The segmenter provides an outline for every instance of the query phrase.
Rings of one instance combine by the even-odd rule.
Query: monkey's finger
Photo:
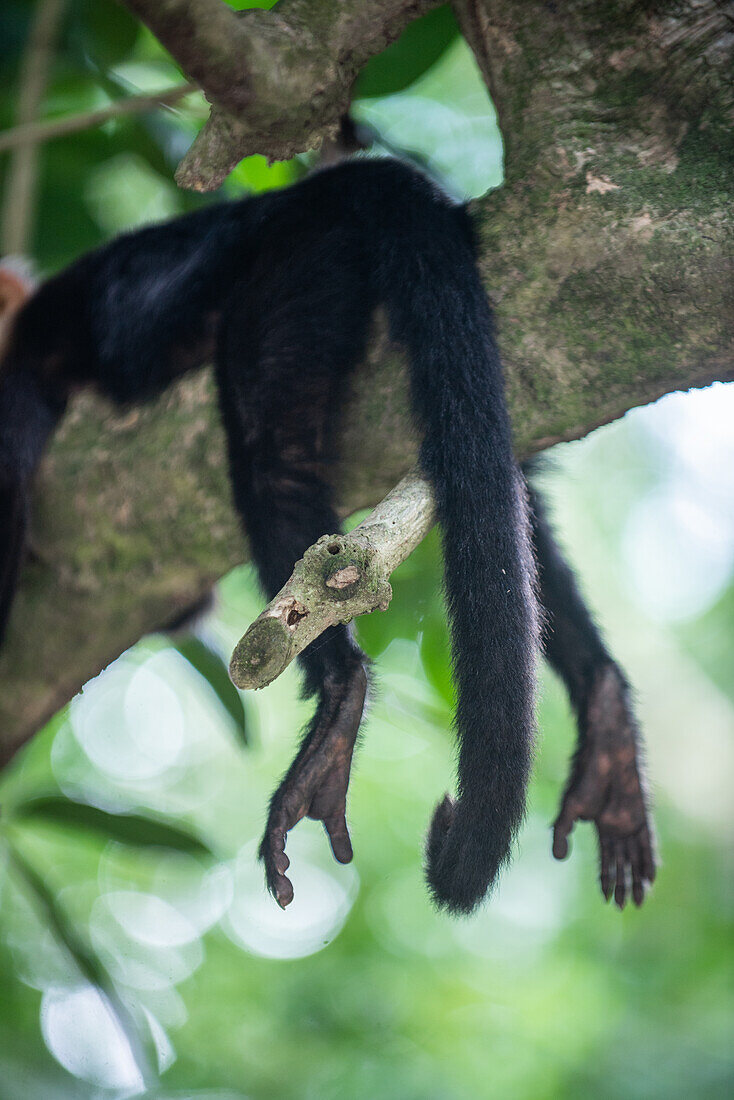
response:
[[[279,906],[284,909],[293,901],[294,893],[292,884],[285,874],[277,870],[274,862],[269,856],[265,858],[266,883],[269,891],[275,899]]]
[[[608,902],[612,896],[613,886],[612,868],[613,856],[613,845],[611,841],[600,835],[599,837],[600,857],[600,885],[604,898]]]
[[[644,824],[639,834],[638,841],[641,859],[641,868],[643,877],[650,885],[654,882],[656,875],[656,864],[654,850],[648,826]]]
[[[620,909],[624,909],[627,897],[627,875],[626,846],[624,841],[616,841],[615,846],[616,880],[614,892],[615,903]]]
[[[294,896],[294,892],[292,884],[285,875],[275,874],[270,887],[272,893],[281,909],[285,909],[292,901]]]
[[[284,909],[293,899],[294,894],[293,887],[285,872],[290,865],[290,861],[285,852],[285,848],[287,832],[284,826],[274,826],[269,824],[260,847],[260,857],[265,865],[266,886],[280,907]]]
[[[273,859],[273,864],[276,870],[279,874],[283,875],[290,865],[290,860],[284,851],[280,852],[275,852]]]
[[[632,899],[635,905],[639,908],[642,904],[645,897],[645,893],[642,870],[642,857],[637,837],[632,837],[626,841],[627,853],[627,857],[631,871],[632,883]]]
[[[267,829],[263,847],[267,846],[264,855],[268,857],[271,864],[279,874],[284,874],[291,862],[285,852],[288,827],[284,824],[276,826],[270,824]]]
[[[553,826],[553,840],[552,851],[555,859],[562,860],[567,857],[569,849],[568,838],[573,829],[578,816],[579,807],[575,798],[567,796],[563,800],[560,812]]]
[[[324,819],[324,824],[331,846],[333,854],[336,860],[343,864],[351,862],[353,858],[353,851],[346,821],[344,814],[336,814]]]

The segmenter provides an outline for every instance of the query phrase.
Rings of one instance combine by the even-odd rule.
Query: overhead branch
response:
[[[170,53],[185,73],[203,89],[212,102],[234,111],[247,107],[253,98],[252,75],[247,49],[247,37],[243,31],[243,23],[236,12],[220,0],[125,0],[126,6],[146,25]]]
[[[28,41],[21,63],[16,118],[19,127],[32,123],[37,117],[46,89],[58,34],[65,6],[65,0],[40,0],[36,7]],[[27,253],[36,199],[38,168],[38,144],[32,135],[24,141],[16,146],[6,180],[2,211],[0,237],[0,251],[9,254]]]
[[[353,618],[377,609],[386,611],[392,596],[389,577],[398,565],[406,559],[433,526],[435,514],[431,485],[415,470],[403,479],[352,532],[322,536],[296,564],[291,578],[250,627],[235,648],[230,665],[230,674],[235,685],[243,689],[264,687],[280,675],[291,661],[330,626],[350,622]]]
[[[409,22],[438,5],[439,0],[282,0],[270,11],[255,9],[236,13],[219,0],[124,0],[129,8],[147,25],[191,79],[201,87],[211,104],[211,115],[179,167],[176,179],[182,187],[203,191],[215,189],[241,159],[256,152],[274,160],[285,160],[334,136],[348,107],[353,81],[368,60],[396,40]]]
[[[24,145],[38,145],[101,125],[111,120],[143,113],[163,107],[170,107],[199,89],[193,84],[183,84],[156,92],[132,96],[118,100],[103,108],[67,116],[19,125],[0,134],[0,154]]]

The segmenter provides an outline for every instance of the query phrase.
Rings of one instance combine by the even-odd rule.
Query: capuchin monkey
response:
[[[412,413],[421,435],[420,465],[433,487],[441,528],[457,702],[454,722],[459,740],[457,797],[442,800],[430,826],[426,851],[426,878],[435,903],[453,913],[469,913],[480,903],[507,861],[523,814],[534,741],[534,670],[540,645],[568,688],[581,733],[570,779],[554,829],[553,854],[563,859],[575,820],[592,820],[599,835],[602,892],[623,907],[629,895],[639,905],[656,871],[640,763],[640,738],[624,676],[607,651],[549,530],[536,492],[529,492],[515,459],[491,312],[477,270],[470,216],[418,172],[395,160],[356,159],[322,171],[283,191],[211,206],[172,221],[124,235],[81,258],[32,292],[13,268],[3,271],[0,289],[4,310],[0,339],[0,635],[5,627],[24,553],[31,481],[45,446],[75,389],[90,387],[117,404],[146,401],[190,369],[214,361],[234,496],[267,597],[279,591],[308,546],[339,525],[327,472],[335,459],[334,411],[346,401],[347,382],[364,354],[371,320],[378,307],[387,314],[391,337],[408,352]],[[345,814],[350,768],[368,684],[367,662],[345,626],[332,627],[300,656],[307,691],[317,705],[294,762],[273,797],[260,850],[269,889],[282,907],[293,898],[285,846],[287,833],[304,815],[323,821],[337,861],[353,858]]]

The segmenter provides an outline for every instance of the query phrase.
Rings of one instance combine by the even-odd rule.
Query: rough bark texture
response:
[[[458,0],[453,6],[493,94],[506,146],[506,185],[481,203],[480,232],[484,274],[502,326],[502,353],[509,366],[511,397],[527,414],[515,422],[520,449],[574,436],[623,412],[638,381],[654,396],[680,386],[683,370],[690,386],[732,374],[734,318],[732,193],[734,177],[734,5],[708,0],[651,3],[574,0],[552,5],[538,0]]]
[[[549,5],[528,0],[460,2],[454,6],[491,83],[507,144],[507,186],[476,204],[483,272],[496,312],[519,454],[576,436],[668,391],[734,376],[732,281],[732,63],[734,40],[731,6],[709,2],[647,4],[580,2]],[[78,401],[44,463],[38,486],[33,557],[28,566],[0,665],[0,750],[6,757],[89,677],[139,637],[189,604],[244,555],[227,485],[222,440],[207,375],[189,379],[156,405],[116,418],[87,396]],[[406,414],[405,374],[378,331],[342,428],[344,460],[335,475],[343,511],[374,503],[413,465],[416,447]]]
[[[436,6],[441,0],[281,0],[272,11],[252,10],[235,13],[219,0],[124,0],[174,56],[186,73],[200,85],[212,105],[211,115],[175,175],[181,187],[204,191],[216,188],[239,161],[249,154],[263,154],[272,159],[287,159],[333,137],[348,106],[353,82],[366,61],[396,40],[409,22]]]

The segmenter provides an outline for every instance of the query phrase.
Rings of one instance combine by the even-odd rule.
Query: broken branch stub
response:
[[[287,583],[250,627],[235,648],[230,665],[230,676],[237,687],[248,690],[263,687],[275,680],[292,660],[330,626],[349,622],[357,616],[377,609],[386,610],[393,594],[388,579],[397,566],[404,561],[433,526],[435,514],[431,485],[418,473],[414,472],[405,477],[350,534],[324,535],[305,552]]]

